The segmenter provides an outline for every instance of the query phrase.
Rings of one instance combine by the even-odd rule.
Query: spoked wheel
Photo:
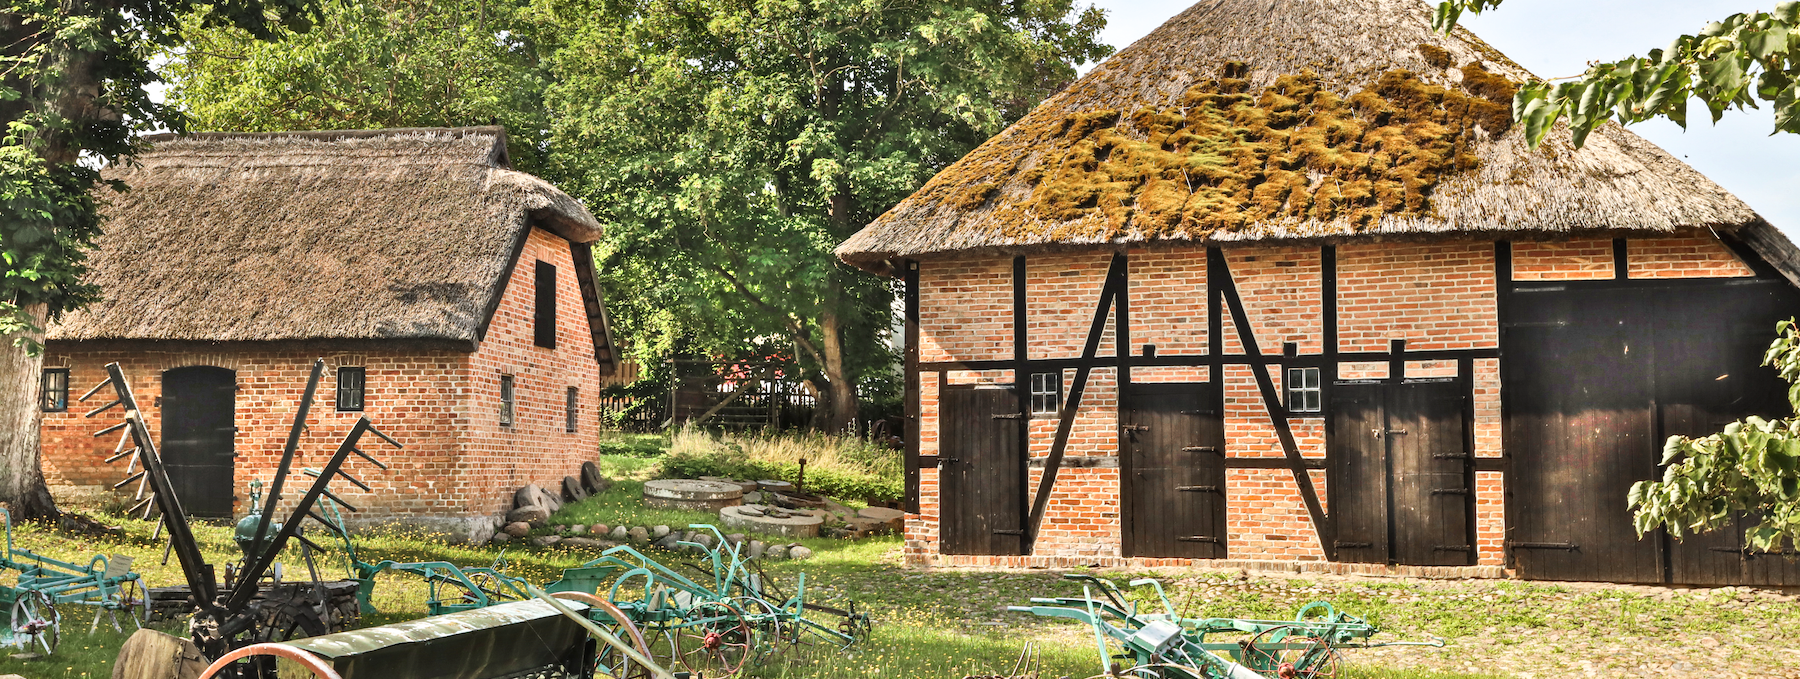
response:
[[[634,624],[626,613],[610,602],[585,592],[559,592],[552,595],[558,598],[582,602],[605,613],[605,617],[592,621],[630,646],[638,653],[662,664],[661,660],[656,658],[642,631]],[[610,643],[600,641],[596,650],[595,677],[610,679],[649,679],[654,676],[651,669]]]
[[[259,604],[256,625],[241,636],[232,645],[234,649],[250,646],[317,636],[327,633],[325,623],[304,595],[296,595],[286,600],[265,600]],[[276,655],[252,654],[241,656],[243,660],[220,668],[216,676],[246,679],[273,679],[277,676]]]
[[[743,668],[752,653],[755,641],[754,634],[739,611],[726,603],[706,600],[692,607],[682,615],[682,626],[675,630],[675,644],[682,666],[695,675],[695,679],[721,679],[734,676]]]
[[[1213,675],[1196,668],[1172,663],[1150,663],[1138,665],[1127,668],[1115,663],[1111,671],[1105,674],[1093,675],[1087,679],[1207,679]]]
[[[727,600],[740,611],[746,624],[752,632],[752,660],[758,664],[768,661],[792,645],[794,636],[791,624],[784,623],[781,610],[773,604],[759,598],[746,596]]]
[[[1329,679],[1339,676],[1342,656],[1328,640],[1317,637],[1294,635],[1300,628],[1282,626],[1268,629],[1242,642],[1244,665],[1267,676],[1282,679]]]
[[[44,649],[46,655],[52,654],[59,641],[60,629],[60,616],[49,597],[41,592],[33,591],[21,591],[12,608],[11,628],[14,636],[27,635],[33,638],[36,645]]]

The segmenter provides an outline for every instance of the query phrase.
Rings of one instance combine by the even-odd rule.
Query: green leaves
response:
[[[1721,432],[1701,438],[1671,437],[1664,448],[1662,481],[1638,481],[1626,498],[1639,534],[1663,527],[1678,539],[1685,530],[1700,532],[1724,527],[1740,515],[1761,517],[1757,524],[1747,529],[1745,540],[1754,550],[1779,551],[1782,541],[1800,541],[1800,417],[1777,420],[1750,417],[1727,425]],[[1774,366],[1791,385],[1789,395],[1797,413],[1800,409],[1800,330],[1792,319],[1777,324],[1778,337],[1765,353],[1764,365]]]

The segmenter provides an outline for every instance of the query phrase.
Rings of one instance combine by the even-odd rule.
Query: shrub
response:
[[[715,435],[689,427],[674,435],[670,452],[663,460],[657,475],[662,478],[695,478],[701,476],[719,476],[750,480],[772,479],[800,483],[800,459],[807,459],[804,490],[837,498],[876,502],[899,500],[904,492],[903,467],[899,452],[852,438],[815,434],[773,434]]]

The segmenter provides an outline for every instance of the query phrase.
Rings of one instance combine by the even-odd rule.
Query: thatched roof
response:
[[[294,340],[417,340],[471,343],[481,340],[532,224],[578,243],[590,243],[600,236],[599,224],[581,204],[545,181],[508,168],[505,133],[499,127],[239,134],[159,135],[132,166],[110,168],[104,175],[128,183],[128,192],[106,195],[104,233],[91,256],[88,281],[99,285],[104,299],[51,325],[50,341],[133,340],[224,342]]]
[[[1429,6],[1420,0],[1202,0],[1106,62],[950,167],[837,249],[842,260],[881,273],[897,258],[966,251],[1022,252],[1050,248],[1155,242],[1224,243],[1488,234],[1528,237],[1675,232],[1699,227],[1735,232],[1778,266],[1798,259],[1794,247],[1739,199],[1661,149],[1615,124],[1604,126],[1575,151],[1566,129],[1554,130],[1539,152],[1528,151],[1508,115],[1511,91],[1530,74],[1464,29],[1446,38],[1429,28]]]

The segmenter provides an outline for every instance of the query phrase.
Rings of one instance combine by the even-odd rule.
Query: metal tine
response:
[[[112,384],[112,380],[110,376],[109,377],[96,385],[78,398],[78,402],[84,402],[90,398],[101,389]]]
[[[324,496],[329,498],[341,505],[347,510],[351,512],[360,512],[357,508],[326,489],[320,489],[320,491]]]
[[[399,449],[404,449],[404,446],[394,439],[382,432],[371,424],[367,428],[367,430],[373,433],[396,448]]]
[[[153,494],[150,498],[146,498],[129,508],[126,513],[127,515],[135,513],[141,508],[146,509],[141,519],[147,520],[149,514],[147,506],[151,504],[155,498]]]
[[[303,536],[296,533],[292,537],[300,542],[304,545],[316,551],[323,552],[327,550]]]
[[[118,452],[105,460],[105,463],[110,464],[121,458],[138,453],[138,449],[134,447],[134,448],[120,452]],[[135,464],[135,459],[132,463]]]
[[[166,521],[166,517],[159,516],[159,520],[158,523],[153,531],[152,540],[158,539]]]
[[[125,450],[128,442],[133,442],[133,448],[137,447],[133,438],[133,434],[129,429],[121,433],[120,441],[116,445],[114,451],[115,454]]]
[[[309,517],[325,526],[336,534],[343,535],[344,531],[340,527],[310,510],[306,513]]]
[[[147,477],[141,480],[134,496],[134,502],[143,499],[145,489],[148,483],[148,479]],[[159,516],[159,530],[161,525]]]
[[[357,448],[351,448],[352,452],[373,464],[380,469],[384,471],[388,469],[387,465]]]
[[[362,490],[366,492],[372,492],[371,488],[353,476],[345,472],[340,468],[336,473],[335,478],[341,478],[348,481]],[[303,473],[314,478],[318,478],[320,473],[316,470],[310,468],[303,470]]]
[[[112,432],[128,427],[130,424],[130,420],[124,420],[115,425],[105,428],[94,433],[92,437],[98,438]]]
[[[137,473],[127,477],[123,480],[117,483],[112,485],[112,490],[117,490],[133,482],[142,479],[146,476],[147,472],[143,471],[136,472]]]
[[[117,399],[105,405],[88,412],[83,416],[86,418],[91,418],[100,413],[122,404],[124,399]]]

